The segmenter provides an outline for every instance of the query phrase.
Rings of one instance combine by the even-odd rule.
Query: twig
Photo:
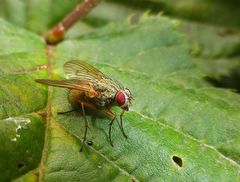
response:
[[[80,19],[82,18],[92,10],[96,5],[100,3],[101,0],[83,0],[85,1],[81,3],[76,6],[71,12],[46,34],[45,39],[46,43],[52,45],[54,45],[58,43],[64,39],[64,35],[67,30]]]

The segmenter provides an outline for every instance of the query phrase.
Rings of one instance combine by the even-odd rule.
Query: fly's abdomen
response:
[[[73,90],[69,90],[68,99],[69,103],[73,105],[80,105],[78,104],[85,101],[84,98],[84,93],[82,91],[71,89]]]

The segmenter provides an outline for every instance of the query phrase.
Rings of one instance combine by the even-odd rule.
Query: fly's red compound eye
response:
[[[116,101],[119,106],[123,106],[125,103],[126,102],[126,98],[125,94],[121,91],[119,91],[116,96]]]

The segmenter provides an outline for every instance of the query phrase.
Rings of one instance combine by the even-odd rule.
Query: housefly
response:
[[[80,107],[82,111],[85,124],[85,130],[83,138],[83,143],[80,150],[81,152],[86,139],[88,127],[88,122],[85,113],[85,108],[89,108],[95,110],[104,110],[107,115],[111,117],[111,121],[109,124],[108,136],[110,144],[113,146],[111,135],[112,124],[116,120],[116,116],[111,110],[112,106],[116,105],[122,108],[122,111],[120,115],[120,122],[119,126],[124,137],[127,138],[123,128],[122,121],[123,116],[125,111],[128,111],[132,100],[133,99],[130,90],[127,88],[123,88],[115,82],[110,78],[94,67],[82,61],[69,61],[64,64],[64,71],[69,79],[65,80],[57,80],[41,79],[37,79],[36,82],[47,85],[58,87],[69,88],[68,100],[72,105]],[[72,111],[67,111],[65,112],[59,112],[59,114],[63,114]]]

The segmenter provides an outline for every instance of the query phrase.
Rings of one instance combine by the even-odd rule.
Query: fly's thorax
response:
[[[129,89],[126,88],[123,90],[118,91],[116,95],[115,96],[115,100],[118,106],[119,106],[123,109],[127,111],[128,111],[129,107],[130,103],[131,105],[131,100],[132,98],[131,93]]]
[[[109,80],[102,80],[97,82],[92,85],[94,89],[95,90],[99,93],[98,96],[95,97],[94,100],[95,101],[97,105],[101,106],[105,106],[114,102],[114,100],[117,90],[119,90],[112,81],[108,79]]]

